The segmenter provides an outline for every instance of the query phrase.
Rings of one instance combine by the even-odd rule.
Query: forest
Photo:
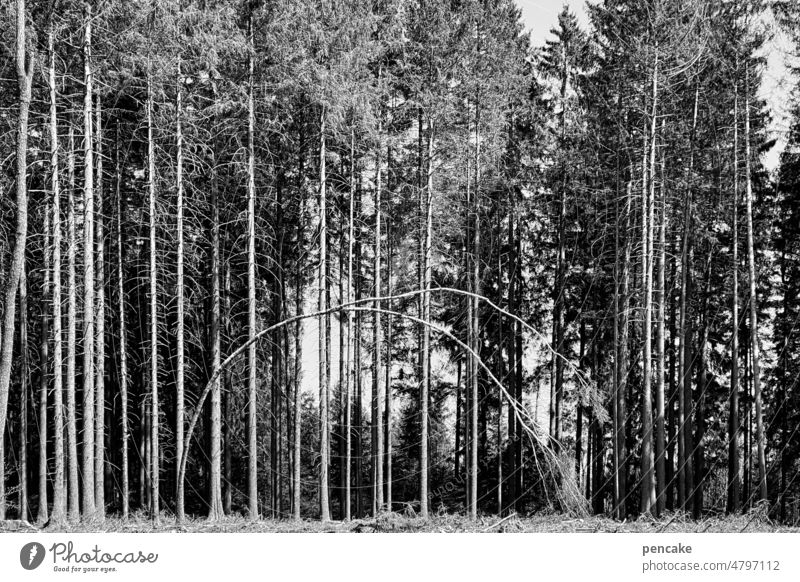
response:
[[[533,43],[512,0],[8,0],[0,15],[0,517],[60,529],[137,519],[154,523],[220,522],[354,522],[396,515],[426,523],[456,515],[465,522],[526,518],[697,521],[752,516],[788,527],[800,524],[800,110],[792,90],[787,133],[779,141],[769,127],[777,114],[764,98],[770,46],[796,56],[800,42],[800,4],[792,0],[602,0],[586,3],[587,25],[565,5],[544,45]]]

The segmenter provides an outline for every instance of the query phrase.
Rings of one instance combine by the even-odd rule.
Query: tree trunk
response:
[[[741,484],[738,441],[739,437],[739,324],[739,244],[738,232],[739,172],[738,150],[739,146],[738,105],[738,83],[734,88],[733,153],[733,178],[732,223],[732,263],[731,267],[732,285],[731,299],[732,305],[731,366],[731,382],[729,399],[727,497],[726,509],[728,513],[737,513],[740,508],[740,494]]]
[[[116,128],[115,151],[116,195],[117,260],[118,304],[119,365],[118,376],[121,405],[122,429],[122,441],[121,445],[122,461],[122,513],[123,519],[127,519],[129,515],[130,495],[129,462],[128,454],[129,432],[128,387],[127,346],[127,333],[125,311],[124,271],[123,260],[122,199],[122,171],[120,163],[119,123]],[[183,499],[182,485],[177,488],[179,500]],[[178,503],[179,520],[182,516],[183,504]],[[179,444],[182,452],[183,441],[181,437]],[[176,457],[181,459],[182,454]]]
[[[681,261],[680,322],[680,352],[682,356],[680,363],[679,387],[679,456],[678,460],[679,476],[679,505],[686,511],[691,504],[693,478],[693,448],[694,450],[691,379],[692,357],[692,345],[691,317],[689,304],[693,250],[693,218],[694,144],[697,124],[699,95],[699,89],[695,91],[688,183],[684,199],[684,231]]]
[[[209,521],[217,521],[223,517],[221,482],[222,443],[221,379],[219,373],[221,362],[221,292],[220,269],[220,222],[217,149],[215,143],[212,155],[212,191],[211,195],[212,233],[211,265],[212,295],[210,336],[212,364],[212,370],[216,375],[211,394],[210,424],[211,428],[210,456]],[[213,100],[217,101],[216,89],[214,88]]]
[[[28,351],[27,322],[27,282],[25,265],[23,262],[23,268],[20,280],[19,292],[20,312],[19,320],[20,332],[20,343],[19,348],[22,358],[20,385],[20,426],[19,479],[19,518],[24,521],[28,521],[30,513],[28,495],[29,487],[28,483],[29,473],[28,457],[29,435],[28,419],[29,415],[28,405],[29,401],[29,374]],[[46,450],[46,427],[42,438],[42,423],[40,423],[40,437],[39,441],[40,449],[40,499],[46,499],[46,476],[41,474],[41,461],[47,457],[41,452]],[[45,502],[44,507],[45,519],[41,523],[46,523],[47,504]],[[45,387],[45,398],[46,396],[46,382],[42,382]],[[45,497],[41,497],[43,490]],[[46,412],[46,401],[44,411]]]
[[[420,401],[421,406],[420,467],[420,509],[422,519],[427,519],[429,515],[428,483],[429,447],[429,404],[431,380],[430,375],[430,368],[431,332],[430,327],[426,325],[423,330],[422,363],[422,379]],[[426,322],[431,322],[431,296],[430,292],[432,272],[432,230],[433,170],[434,126],[433,121],[429,116],[428,121],[427,144],[426,156],[427,160],[427,174],[425,192],[425,226],[423,256],[423,281],[424,287],[422,320]]]
[[[754,245],[754,227],[753,212],[754,198],[752,186],[750,119],[749,67],[745,67],[748,80],[748,85],[745,91],[745,157],[746,191],[747,245],[750,301],[750,330],[753,390],[755,406],[755,414],[757,457],[759,473],[759,495],[761,500],[768,500],[766,457],[765,459],[765,433],[763,419],[763,408],[761,384],[760,357],[757,296],[756,277],[756,269]]]
[[[666,171],[665,155],[661,155],[661,168],[660,201],[658,233],[658,269],[656,287],[657,291],[656,338],[657,361],[656,380],[656,415],[654,448],[655,452],[655,465],[656,515],[661,516],[665,508],[665,494],[666,474],[665,469],[666,435],[665,425],[666,407],[666,386],[665,382],[666,364],[666,262],[667,258],[666,247],[667,212],[666,187],[665,183]],[[654,160],[651,160],[651,181],[654,181],[655,173]],[[662,120],[662,135],[665,134],[665,120]],[[655,185],[651,183],[651,190],[655,189]],[[655,142],[651,151],[655,152]]]
[[[480,190],[481,173],[480,156],[480,93],[475,98],[475,182],[473,201],[473,228],[472,253],[473,257],[472,270],[472,291],[475,296],[472,300],[472,343],[471,348],[476,355],[472,358],[471,383],[471,427],[470,431],[472,444],[470,464],[470,496],[471,500],[469,516],[472,520],[477,520],[478,490],[478,425],[479,391],[478,363],[477,359],[480,355],[480,329],[479,304],[476,298],[481,295],[481,234],[480,213],[481,209]]]
[[[83,250],[84,266],[83,373],[83,518],[90,520],[95,517],[95,491],[94,452],[95,442],[94,385],[95,381],[94,358],[94,317],[94,205],[94,159],[93,136],[93,76],[91,62],[92,24],[92,12],[91,3],[85,3],[84,76],[85,89],[84,108],[84,246]]]
[[[105,430],[105,292],[104,231],[104,213],[102,193],[103,180],[102,123],[102,110],[99,95],[96,106],[96,141],[97,159],[95,196],[96,200],[96,251],[97,255],[95,277],[96,296],[95,311],[96,322],[95,333],[95,372],[96,376],[95,393],[95,497],[97,519],[102,522],[105,518],[104,448]]]
[[[151,403],[150,425],[151,487],[151,516],[154,521],[159,521],[160,503],[159,489],[160,479],[159,437],[158,350],[158,299],[156,249],[156,223],[155,146],[153,131],[153,94],[149,72],[148,75],[147,98],[148,167],[149,217],[149,270],[150,332],[149,344],[150,350],[149,360]]]
[[[181,483],[177,482],[180,472],[180,464],[184,453],[185,411],[185,294],[184,271],[185,250],[184,231],[184,206],[183,161],[182,96],[183,79],[180,56],[179,55],[177,67],[176,124],[176,163],[177,215],[176,300],[177,304],[176,339],[176,402],[175,406],[176,446],[176,516],[179,523],[185,520],[185,493]],[[120,296],[122,296],[122,264],[120,259],[119,265],[120,273]],[[120,303],[120,314],[125,306]]]
[[[353,341],[353,328],[354,312],[350,310],[347,313],[347,342],[345,360],[345,372],[346,376],[344,380],[346,387],[344,403],[345,409],[345,463],[344,520],[349,521],[352,516],[351,483],[352,477],[352,399],[353,377],[354,366],[352,361]],[[354,208],[356,192],[355,159],[355,130],[351,127],[350,136],[349,202],[348,231],[347,280],[347,302],[353,301],[353,275],[354,225]]]
[[[632,181],[628,182],[625,199],[624,218],[624,246],[622,263],[618,268],[621,281],[621,293],[617,294],[615,305],[616,316],[618,320],[617,340],[615,341],[617,354],[616,373],[616,382],[614,400],[614,430],[615,438],[614,463],[615,485],[615,512],[617,519],[622,520],[626,518],[627,482],[627,459],[626,444],[627,438],[626,417],[629,366],[628,355],[630,275],[630,266],[632,247],[629,233],[631,226]],[[618,231],[616,240],[620,240]]]
[[[64,476],[64,433],[63,397],[62,318],[61,307],[62,303],[61,282],[61,213],[60,204],[58,124],[57,119],[54,35],[54,26],[51,22],[48,34],[50,107],[50,159],[52,204],[53,260],[53,294],[52,298],[53,338],[53,415],[55,471],[53,489],[53,506],[51,521],[57,527],[63,526],[66,520],[66,502]]]
[[[48,394],[49,334],[48,314],[43,310],[41,322],[40,353],[39,402],[38,420],[39,432],[39,502],[37,516],[37,522],[41,524],[47,523],[49,519],[48,502],[48,466],[47,459],[48,427],[47,410]],[[22,378],[23,394],[27,394],[29,378],[28,330],[27,317],[27,276],[26,269],[24,263],[20,281],[20,348],[22,360]],[[45,303],[49,302],[50,253],[49,246],[49,219],[45,217],[44,271],[42,296]]]
[[[373,379],[373,409],[372,413],[373,439],[374,490],[377,512],[384,511],[384,433],[383,418],[384,408],[382,354],[382,324],[380,311],[381,303],[377,298],[374,304],[376,310],[374,314]],[[379,298],[382,290],[381,275],[381,225],[382,217],[381,206],[382,202],[381,198],[382,158],[382,143],[377,146],[374,200],[375,216],[374,263],[374,297]],[[423,518],[427,510],[426,502],[423,502]],[[378,132],[380,137],[382,130],[379,124]]]
[[[319,500],[320,506],[320,516],[322,521],[330,521],[328,468],[329,464],[329,420],[328,399],[329,395],[327,326],[328,316],[322,314],[319,318],[319,392],[320,418],[319,422],[320,438]],[[318,308],[320,312],[327,310],[328,290],[327,232],[326,181],[326,133],[325,120],[326,110],[323,105],[320,114],[319,158],[319,211],[320,227],[319,231],[320,251],[318,273]]]
[[[255,159],[254,144],[255,122],[254,87],[254,57],[252,53],[255,50],[251,14],[249,22],[251,53],[249,58],[248,111],[248,179],[247,190],[248,198],[247,217],[248,239],[248,339],[252,341],[256,333],[255,229]],[[253,520],[258,519],[257,453],[257,376],[256,345],[254,341],[248,349],[247,361],[248,379],[248,407],[247,411],[248,425],[248,517]]]
[[[651,125],[649,138],[650,154],[649,170],[643,166],[643,236],[642,240],[643,248],[642,274],[643,278],[643,370],[642,419],[642,449],[641,464],[642,480],[640,509],[642,513],[652,512],[657,514],[656,485],[654,477],[652,392],[652,345],[653,253],[654,209],[657,123],[658,83],[658,55],[656,54],[653,72],[652,91],[652,110],[650,118]]]
[[[27,169],[27,146],[29,113],[33,72],[33,55],[26,55],[26,9],[24,0],[16,0],[16,68],[19,92],[19,110],[17,123],[16,166],[16,197],[17,215],[15,239],[10,269],[6,280],[2,335],[0,335],[0,451],[4,451],[3,438],[6,428],[10,381],[13,353],[13,340],[16,321],[16,297],[24,264],[27,239],[28,220]],[[0,452],[0,520],[5,519],[6,509],[5,474],[4,456]]]
[[[390,313],[387,317],[386,353],[385,372],[385,435],[384,439],[385,449],[385,504],[388,511],[392,511],[393,507],[392,458],[392,451],[393,447],[392,440],[393,423],[392,418],[392,384],[391,379],[393,332],[393,319]],[[393,292],[392,283],[392,266],[393,258],[391,217],[387,217],[387,230],[386,234],[387,246],[387,257],[386,296],[391,297]],[[389,150],[387,159],[390,177],[391,175],[391,149]],[[393,192],[387,178],[389,193]]]
[[[68,298],[66,385],[67,399],[67,439],[68,461],[68,518],[71,523],[76,523],[80,517],[80,505],[77,436],[76,367],[77,290],[76,275],[77,236],[76,231],[76,207],[75,194],[76,190],[75,167],[75,145],[73,124],[70,122],[69,133],[68,172],[69,176],[68,217]]]

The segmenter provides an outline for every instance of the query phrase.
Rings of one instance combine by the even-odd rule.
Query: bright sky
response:
[[[769,128],[772,136],[777,140],[776,147],[764,155],[763,161],[768,170],[776,170],[779,160],[779,156],[785,146],[785,137],[789,128],[789,108],[792,102],[791,97],[792,89],[797,81],[789,73],[788,63],[792,60],[788,39],[780,31],[768,41],[763,50],[767,63],[759,96],[765,100],[771,112],[771,122]],[[532,43],[537,46],[542,45],[550,36],[550,31],[556,24],[558,15],[564,5],[568,5],[585,29],[588,25],[588,18],[585,10],[586,0],[517,0],[517,4],[521,9],[525,25],[531,32]],[[774,21],[769,13],[765,13],[765,24],[773,25]]]
[[[521,8],[525,25],[531,32],[533,45],[541,45],[547,39],[549,32],[557,23],[557,17],[566,3],[579,19],[582,25],[586,26],[588,20],[584,8],[585,0],[517,0],[517,5]]]

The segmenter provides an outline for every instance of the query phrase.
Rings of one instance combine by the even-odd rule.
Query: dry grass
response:
[[[482,516],[473,522],[460,515],[440,515],[425,521],[395,513],[384,513],[377,517],[347,522],[333,521],[323,523],[316,520],[303,520],[298,522],[287,520],[262,520],[253,522],[241,517],[228,517],[215,523],[204,519],[189,519],[180,527],[172,517],[163,516],[158,523],[154,523],[143,514],[134,514],[128,521],[110,517],[101,523],[83,523],[63,528],[42,528],[19,521],[0,522],[0,532],[31,532],[36,531],[90,533],[202,533],[206,532],[241,533],[471,533],[499,532],[504,533],[648,533],[667,532],[671,533],[738,532],[800,532],[799,528],[780,525],[772,522],[762,512],[754,511],[749,514],[737,516],[713,516],[697,521],[689,519],[684,514],[671,514],[659,520],[648,518],[621,522],[603,517],[575,519],[556,514],[542,515],[521,518],[515,515],[501,519],[495,516]]]

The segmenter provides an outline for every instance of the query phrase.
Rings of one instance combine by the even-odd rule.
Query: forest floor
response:
[[[657,520],[650,518],[619,522],[605,517],[570,518],[559,514],[537,515],[526,517],[511,516],[501,519],[495,516],[480,516],[476,522],[459,515],[443,515],[424,520],[395,513],[385,513],[377,517],[346,522],[340,521],[321,522],[316,520],[263,520],[252,522],[242,517],[227,517],[214,523],[204,519],[189,519],[180,527],[172,517],[163,517],[157,525],[143,514],[137,514],[126,520],[110,517],[101,523],[83,523],[62,529],[44,528],[16,520],[0,522],[0,532],[97,533],[338,533],[578,533],[733,533],[741,532],[756,533],[800,532],[800,528],[777,524],[759,512],[754,511],[748,514],[735,516],[710,516],[700,520],[692,520],[680,513],[674,513]]]

